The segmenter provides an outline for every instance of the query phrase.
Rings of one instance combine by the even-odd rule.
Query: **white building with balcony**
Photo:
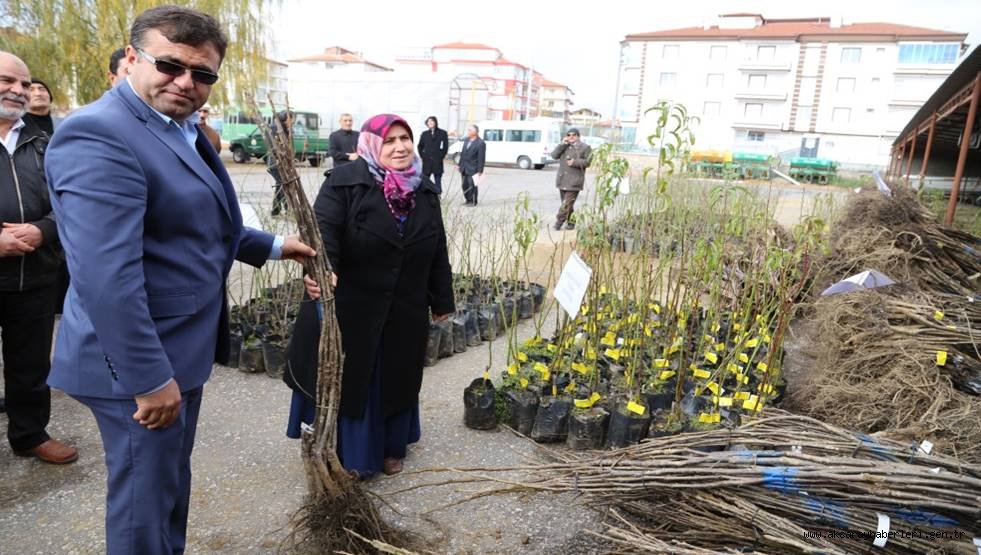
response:
[[[801,155],[834,159],[848,167],[884,167],[888,161],[890,146],[907,121],[953,69],[964,48],[964,34],[885,23],[845,23],[831,18],[767,19],[758,14],[732,14],[719,16],[718,24],[629,35],[623,40],[616,116],[625,129],[636,128],[635,143],[646,146],[656,120],[643,112],[663,99],[682,103],[700,121],[695,125],[697,147],[787,156]]]

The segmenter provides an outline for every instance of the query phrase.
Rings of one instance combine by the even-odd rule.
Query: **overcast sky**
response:
[[[707,19],[723,13],[743,12],[760,13],[769,18],[841,16],[845,22],[887,22],[968,33],[967,42],[972,45],[981,40],[981,0],[821,0],[811,8],[784,0],[723,0],[653,1],[604,0],[597,2],[534,0],[393,1],[389,0],[360,1],[284,0],[271,23],[275,56],[281,60],[313,54],[334,45],[361,52],[370,60],[389,64],[400,51],[455,41],[478,42],[499,48],[507,58],[534,67],[550,79],[565,83],[575,91],[575,108],[590,107],[608,116],[613,106],[620,41],[628,34],[701,25]]]

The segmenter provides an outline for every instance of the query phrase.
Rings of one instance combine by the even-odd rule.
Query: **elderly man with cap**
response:
[[[575,203],[584,186],[586,169],[591,164],[591,147],[581,141],[578,129],[570,128],[563,140],[551,154],[552,158],[559,160],[559,166],[556,179],[556,186],[560,191],[561,204],[554,226],[554,230],[560,230],[564,224],[570,230],[575,228],[573,215]]]
[[[51,108],[53,100],[53,96],[48,86],[42,81],[36,78],[32,78],[30,87],[28,90],[28,97],[27,112],[24,116],[25,122],[32,122],[50,136],[54,131],[54,121],[51,114]]]

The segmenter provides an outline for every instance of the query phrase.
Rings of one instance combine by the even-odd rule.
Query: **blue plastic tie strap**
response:
[[[799,468],[780,466],[781,467],[763,468],[762,470],[763,480],[762,484],[767,488],[786,493],[799,491],[796,477],[799,472]]]
[[[802,494],[803,505],[810,511],[818,515],[821,520],[846,530],[848,526],[844,505],[835,501],[827,500],[812,496],[804,497]]]
[[[882,460],[894,461],[898,460],[895,456],[891,454],[886,448],[882,446],[872,437],[864,434],[854,434],[855,436],[861,443],[858,449],[864,448],[871,452],[872,455]]]

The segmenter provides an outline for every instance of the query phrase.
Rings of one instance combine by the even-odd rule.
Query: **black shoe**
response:
[[[562,224],[561,222],[557,222],[553,225],[553,229],[557,231],[561,230],[562,226]]]
[[[567,230],[574,230],[575,228],[575,224],[573,223],[566,223],[565,228]]]
[[[5,400],[4,398],[0,398],[0,413],[5,413],[6,411]]]

